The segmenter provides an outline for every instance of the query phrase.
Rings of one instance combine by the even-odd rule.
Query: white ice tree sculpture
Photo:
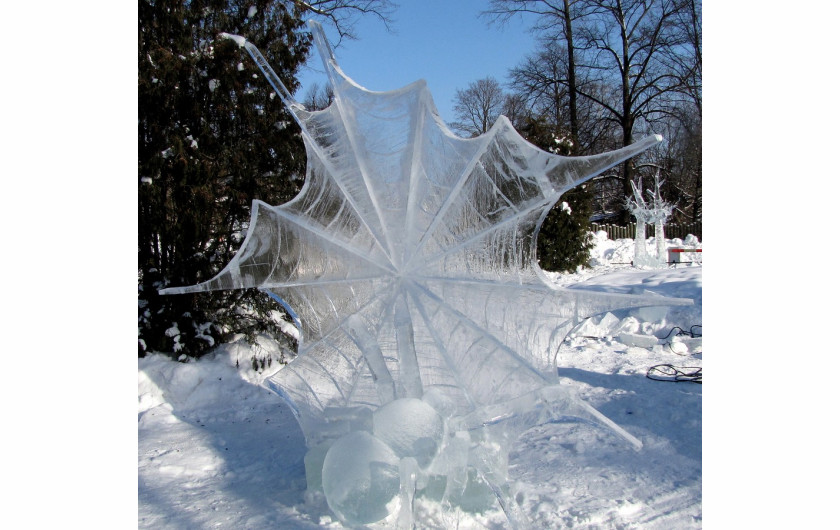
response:
[[[661,192],[662,180],[658,169],[654,178],[654,190],[646,190],[650,197],[649,218],[649,222],[654,224],[654,229],[656,248],[656,256],[660,263],[667,263],[668,255],[665,241],[664,226],[674,207],[675,206],[663,200],[661,196]]]
[[[640,178],[638,182],[631,182],[632,196],[626,198],[625,206],[634,217],[636,221],[636,231],[634,241],[634,256],[633,263],[635,267],[653,267],[658,266],[658,262],[656,258],[649,255],[646,248],[646,225],[652,221],[651,211],[644,199],[641,180]]]
[[[328,108],[310,113],[294,100],[257,49],[240,37],[232,36],[253,58],[300,125],[308,159],[305,185],[293,201],[276,207],[255,200],[247,236],[236,256],[216,277],[198,285],[163,289],[164,294],[258,287],[292,310],[301,328],[298,356],[266,383],[287,401],[297,416],[307,442],[306,468],[308,489],[323,493],[332,511],[346,524],[367,524],[393,515],[400,527],[411,527],[416,494],[439,501],[441,507],[484,506],[488,498],[497,500],[514,526],[528,526],[506,484],[508,444],[526,428],[567,415],[595,419],[637,447],[642,444],[634,437],[560,386],[554,359],[567,332],[588,316],[627,307],[692,304],[690,300],[560,289],[548,284],[535,259],[538,226],[562,193],[662,140],[654,136],[617,151],[593,156],[569,158],[546,153],[522,139],[504,116],[478,138],[462,139],[452,134],[440,119],[424,80],[394,91],[377,93],[362,88],[341,71],[318,24],[309,22],[336,98]]]
[[[631,182],[632,196],[626,198],[625,205],[636,220],[636,229],[634,255],[634,266],[641,267],[664,267],[667,263],[667,251],[664,234],[664,225],[673,210],[673,205],[663,200],[661,196],[661,188],[662,182],[658,170],[654,179],[654,190],[645,190],[650,198],[647,202],[644,197],[641,179],[636,182]],[[654,224],[656,254],[652,256],[648,254],[646,247],[646,224]]]

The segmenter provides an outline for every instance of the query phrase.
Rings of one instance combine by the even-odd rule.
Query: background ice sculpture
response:
[[[471,140],[455,137],[442,123],[423,80],[391,92],[371,93],[342,73],[317,22],[309,22],[335,94],[335,101],[327,109],[311,113],[295,102],[257,49],[240,37],[232,36],[253,58],[301,126],[308,157],[306,183],[297,198],[276,207],[255,200],[247,236],[235,258],[214,278],[198,285],[163,289],[164,294],[258,287],[294,311],[302,329],[298,356],[268,381],[270,387],[290,403],[307,440],[306,471],[309,490],[323,493],[330,508],[347,525],[366,524],[392,516],[399,527],[412,527],[414,502],[419,495],[438,502],[444,515],[450,509],[482,511],[498,502],[515,528],[527,524],[506,483],[508,447],[525,428],[570,415],[595,420],[640,448],[638,440],[558,384],[554,357],[570,328],[591,315],[628,307],[692,304],[690,300],[557,289],[547,284],[535,260],[538,225],[563,192],[662,140],[653,136],[621,150],[594,156],[567,158],[544,152],[522,139],[504,116],[487,133]]]
[[[659,265],[658,260],[647,253],[646,244],[646,225],[652,221],[651,211],[646,204],[642,190],[641,178],[637,183],[631,181],[632,196],[626,198],[625,205],[636,220],[636,231],[634,241],[634,254],[633,265],[636,267],[655,267]]]
[[[667,265],[668,253],[665,243],[664,230],[664,225],[673,210],[673,206],[662,199],[661,194],[661,179],[658,170],[654,182],[654,190],[647,190],[650,200],[645,202],[641,179],[637,182],[631,182],[632,196],[626,198],[625,204],[636,220],[636,233],[634,243],[634,267],[663,267]],[[652,256],[647,253],[646,244],[646,224],[654,224],[656,255]]]
[[[667,263],[668,259],[668,254],[665,242],[664,226],[674,207],[675,206],[663,200],[661,196],[661,189],[662,181],[658,169],[654,178],[654,190],[647,190],[650,197],[650,212],[649,214],[651,221],[654,225],[654,229],[657,258],[660,263]]]

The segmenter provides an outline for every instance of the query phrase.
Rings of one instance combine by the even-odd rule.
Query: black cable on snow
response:
[[[676,329],[678,331],[676,335],[679,336],[689,335],[691,338],[702,337],[702,333],[699,332],[695,333],[693,328],[702,328],[702,325],[694,325],[690,327],[689,331],[686,331],[679,327],[673,327],[666,336],[661,339],[662,340],[668,339]]]
[[[702,384],[702,368],[696,367],[676,367],[670,364],[659,364],[649,368],[646,377],[655,381],[676,382],[690,382]]]

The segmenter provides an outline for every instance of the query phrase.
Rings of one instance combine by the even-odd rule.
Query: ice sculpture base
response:
[[[637,450],[641,448],[641,442],[577,397],[571,388],[557,383],[506,402],[480,408],[464,416],[452,416],[453,407],[432,388],[421,399],[413,398],[398,399],[373,410],[357,407],[330,411],[335,428],[319,430],[321,440],[309,448],[305,460],[308,490],[323,493],[330,508],[345,524],[356,525],[373,523],[394,515],[399,528],[410,528],[414,521],[413,508],[416,498],[422,497],[439,503],[444,514],[456,510],[478,514],[500,506],[515,527],[528,526],[507,486],[508,455],[518,437],[527,429],[546,423],[567,420],[583,421],[607,427]],[[326,432],[332,433],[332,437],[323,437]]]
[[[652,256],[648,254],[645,254],[641,256],[635,256],[633,260],[633,268],[650,269],[654,269],[667,268],[668,264],[664,261],[655,256]]]

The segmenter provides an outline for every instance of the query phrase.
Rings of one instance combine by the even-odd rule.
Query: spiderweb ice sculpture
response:
[[[335,93],[335,100],[325,111],[309,112],[295,102],[257,49],[240,37],[230,36],[247,50],[300,124],[308,158],[306,182],[297,198],[275,207],[255,200],[247,236],[235,258],[215,278],[195,286],[164,289],[165,294],[258,287],[293,311],[301,328],[298,356],[266,383],[286,399],[295,412],[307,441],[306,470],[309,490],[323,493],[331,510],[347,525],[365,524],[391,517],[398,527],[411,528],[415,498],[436,500],[443,518],[457,510],[483,511],[498,502],[514,527],[528,525],[506,483],[508,446],[525,428],[571,415],[598,421],[639,448],[639,441],[558,384],[554,355],[570,328],[591,315],[626,307],[691,304],[690,300],[557,289],[547,283],[534,259],[538,225],[563,192],[659,142],[655,136],[620,150],[595,156],[568,158],[546,153],[523,140],[504,116],[485,134],[469,140],[456,137],[442,123],[423,80],[391,92],[374,93],[360,87],[341,71],[318,24],[309,23]]]

